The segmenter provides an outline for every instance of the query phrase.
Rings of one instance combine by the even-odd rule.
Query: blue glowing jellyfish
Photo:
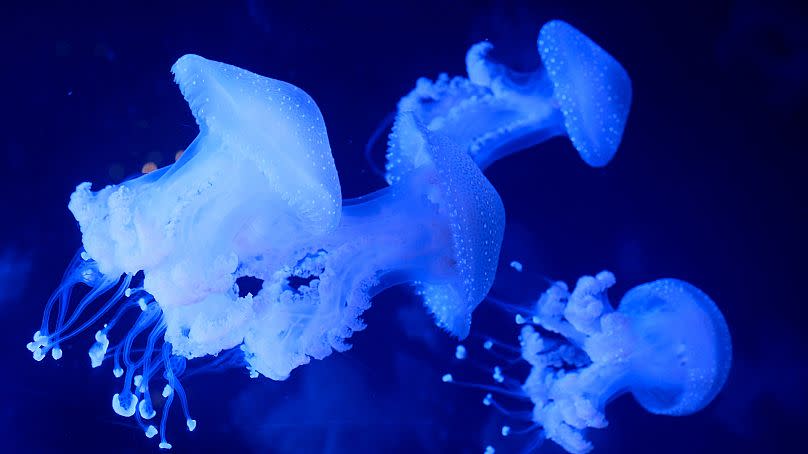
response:
[[[245,364],[252,375],[284,380],[295,367],[349,348],[346,339],[365,326],[360,317],[375,294],[393,285],[413,284],[438,325],[462,339],[469,331],[472,311],[486,295],[494,278],[504,226],[504,210],[499,196],[464,149],[439,132],[426,131],[413,116],[402,115],[409,139],[420,146],[425,159],[393,185],[362,197],[343,201],[322,115],[313,100],[298,87],[190,54],[179,59],[171,70],[199,126],[200,133],[175,164],[93,193],[90,182],[79,184],[68,204],[81,229],[83,246],[69,265],[62,282],[46,306],[42,324],[28,345],[35,359],[62,357],[61,344],[106,319],[88,353],[93,368],[112,358],[115,377],[124,377],[121,391],[113,396],[112,406],[120,416],[134,416],[148,437],[161,433],[160,448],[171,448],[165,436],[167,415],[174,396],[180,399],[189,430],[196,428],[179,378],[186,373],[186,359],[217,355],[215,365]],[[161,374],[164,380],[161,428],[144,422],[156,417],[152,391]],[[239,279],[249,277],[262,281],[259,291],[240,295]],[[139,313],[131,326],[112,343],[112,331],[134,312]],[[76,287],[83,294],[77,304],[72,303]]]
[[[616,311],[610,304],[606,292],[615,282],[614,275],[605,271],[593,276],[581,277],[571,293],[563,282],[554,283],[531,308],[521,308],[500,302],[495,302],[515,315],[516,324],[523,325],[519,336],[521,360],[530,366],[530,372],[523,381],[509,376],[507,362],[492,367],[494,385],[481,385],[457,381],[448,373],[443,380],[492,391],[483,400],[483,404],[494,406],[510,417],[525,419],[527,427],[518,429],[522,433],[542,429],[542,434],[571,453],[587,453],[594,447],[585,437],[586,428],[606,428],[605,406],[623,393],[631,393],[639,404],[651,413],[663,415],[686,415],[699,411],[712,401],[725,383],[730,368],[732,352],[729,330],[721,312],[710,298],[694,286],[676,279],[662,279],[638,286],[626,293]],[[533,411],[520,413],[505,408],[507,399],[529,402]],[[509,426],[503,426],[502,435],[507,436],[516,432]],[[488,339],[483,348],[492,350],[498,343]],[[503,395],[502,402],[492,394]]]
[[[623,133],[631,102],[631,82],[625,70],[614,58],[582,33],[563,21],[553,20],[541,27],[537,43],[542,66],[530,73],[522,73],[512,70],[491,58],[492,43],[482,42],[471,47],[466,56],[467,78],[441,75],[433,82],[425,78],[419,79],[414,90],[401,99],[398,105],[398,113],[388,143],[386,180],[393,183],[424,159],[422,150],[408,142],[406,131],[408,125],[402,122],[402,113],[411,112],[431,131],[441,132],[463,147],[483,169],[503,157],[556,136],[567,135],[586,164],[597,167],[606,165],[616,152]]]

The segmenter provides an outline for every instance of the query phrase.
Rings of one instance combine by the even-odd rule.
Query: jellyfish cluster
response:
[[[32,267],[31,258],[24,254],[20,253],[17,249],[8,247],[0,250],[0,306],[10,303],[21,297],[24,291]]]
[[[88,354],[92,368],[111,362],[113,375],[121,380],[120,391],[112,396],[112,408],[121,416],[134,418],[149,439],[160,434],[159,448],[169,449],[166,420],[176,395],[190,431],[197,427],[180,379],[217,367],[243,367],[253,377],[286,380],[295,368],[350,348],[349,339],[365,327],[362,316],[378,293],[396,285],[409,285],[442,330],[461,340],[470,334],[473,313],[494,284],[505,223],[505,205],[482,171],[493,162],[557,136],[566,136],[588,166],[606,166],[619,146],[631,103],[631,81],[622,66],[598,45],[564,21],[551,21],[541,28],[538,39],[538,69],[522,74],[491,58],[491,43],[476,43],[466,54],[467,77],[423,79],[399,102],[388,141],[385,170],[386,187],[355,199],[343,199],[323,117],[313,98],[294,85],[195,55],[181,56],[171,71],[198,124],[199,134],[173,164],[95,191],[88,181],[78,185],[68,205],[81,230],[82,244],[45,308],[42,323],[27,346],[37,360],[62,358],[62,344],[86,332],[96,332]],[[612,275],[604,274],[581,282],[570,295],[562,285],[553,286],[538,303],[521,333],[523,357],[534,369],[519,390],[535,404],[533,422],[571,453],[589,450],[581,430],[604,425],[603,406],[613,396],[628,389],[652,413],[685,414],[704,406],[718,393],[729,366],[729,334],[716,306],[694,287],[679,281],[658,281],[631,291],[615,311],[604,297]],[[537,329],[563,336],[565,341],[547,342]]]

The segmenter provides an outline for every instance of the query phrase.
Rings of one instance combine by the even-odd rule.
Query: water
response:
[[[651,417],[627,396],[607,407],[608,429],[589,432],[598,452],[776,452],[789,450],[808,418],[807,366],[802,280],[805,273],[805,144],[797,125],[805,125],[808,71],[804,15],[778,3],[724,2],[709,5],[583,2],[513,2],[506,6],[487,2],[362,2],[339,6],[305,2],[277,5],[252,0],[214,8],[183,1],[157,7],[104,5],[18,6],[1,15],[4,101],[0,189],[4,211],[0,225],[0,347],[4,360],[0,381],[7,396],[0,412],[0,450],[7,452],[156,452],[156,443],[110,409],[110,397],[118,388],[108,367],[89,369],[86,354],[91,336],[68,343],[59,362],[34,363],[24,346],[40,319],[42,308],[81,239],[66,205],[67,197],[78,182],[114,183],[137,173],[147,161],[166,166],[198,131],[167,70],[183,53],[196,53],[296,84],[313,96],[323,113],[345,197],[357,196],[384,186],[364,157],[365,142],[418,77],[463,73],[465,49],[482,38],[491,40],[510,64],[527,69],[535,66],[535,37],[541,24],[558,16],[579,27],[622,62],[634,82],[634,101],[623,143],[613,162],[603,170],[586,167],[562,138],[495,163],[486,173],[505,203],[508,221],[501,259],[501,277],[491,293],[504,300],[529,301],[545,287],[544,277],[572,282],[580,275],[608,269],[616,274],[615,298],[637,284],[668,276],[688,280],[712,296],[723,311],[733,336],[734,364],[724,391],[703,412],[684,418]],[[369,328],[353,337],[354,349],[297,370],[287,382],[252,380],[239,370],[193,378],[186,386],[199,428],[187,434],[177,414],[172,439],[175,451],[296,452],[479,452],[500,434],[480,393],[448,386],[439,379],[451,367],[457,343],[438,330],[405,289],[381,294],[365,317]],[[500,314],[484,304],[475,314],[474,330],[515,342],[515,330],[497,323]],[[521,276],[507,265],[515,259],[525,266]],[[383,139],[371,156],[383,161]],[[561,452],[548,442],[538,452]]]

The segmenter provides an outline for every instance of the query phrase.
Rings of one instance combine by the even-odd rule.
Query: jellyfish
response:
[[[301,88],[195,55],[181,56],[171,71],[199,126],[199,134],[173,164],[124,182],[93,191],[91,183],[79,183],[68,205],[80,227],[83,243],[45,309],[42,324],[27,347],[37,360],[62,357],[61,344],[99,325],[88,353],[92,368],[112,359],[114,376],[124,379],[120,391],[111,398],[115,413],[136,419],[149,439],[160,433],[160,448],[172,448],[166,437],[166,419],[175,396],[180,402],[189,431],[196,428],[180,378],[214,367],[246,366],[251,376],[283,381],[297,367],[349,348],[348,338],[365,327],[361,317],[375,295],[392,285],[412,285],[439,326],[460,339],[469,333],[472,313],[492,285],[504,228],[504,209],[498,194],[463,147],[438,131],[430,131],[413,115],[402,115],[399,122],[407,127],[402,138],[423,152],[423,160],[393,184],[359,198],[343,200],[322,114],[315,103]],[[248,278],[261,282],[256,291],[244,292],[239,286]],[[192,370],[187,360],[208,357],[210,364]],[[160,428],[148,422],[157,416],[156,400],[163,400]]]
[[[632,93],[630,77],[619,62],[584,34],[565,22],[554,19],[541,27],[537,43],[542,65],[533,72],[523,73],[510,69],[492,57],[493,45],[487,41],[473,45],[466,54],[467,78],[440,74],[434,82],[424,78],[418,80],[414,89],[398,102],[398,113],[389,136],[385,179],[392,183],[424,159],[423,152],[401,140],[407,135],[401,131],[409,126],[400,120],[405,112],[411,112],[431,131],[440,131],[465,148],[483,170],[496,161],[517,151],[543,142],[553,137],[566,135],[586,163],[594,167],[604,167],[613,157],[620,143],[630,108]]]
[[[443,381],[489,390],[482,402],[525,425],[518,433],[529,433],[541,428],[541,436],[553,441],[570,453],[586,453],[594,448],[584,435],[587,428],[606,428],[605,406],[612,400],[628,392],[645,410],[658,415],[682,416],[698,412],[714,399],[725,383],[731,364],[732,350],[729,330],[722,314],[710,297],[689,283],[676,279],[661,279],[635,287],[624,295],[617,310],[610,303],[606,292],[615,282],[614,274],[604,271],[594,276],[582,276],[571,293],[564,282],[555,282],[531,308],[523,308],[494,300],[497,305],[515,313],[515,322],[521,326],[518,361],[506,361],[491,368],[493,386],[455,380],[451,374],[444,375]],[[514,362],[528,365],[529,372],[524,380],[513,378],[507,370]],[[527,412],[520,412],[507,408],[505,401],[525,402],[533,408]],[[515,427],[502,426],[501,436],[506,437],[516,433]],[[496,349],[497,343],[489,338],[484,345],[486,350]]]

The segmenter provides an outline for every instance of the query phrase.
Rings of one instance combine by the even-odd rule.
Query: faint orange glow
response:
[[[141,170],[143,174],[147,174],[154,171],[158,168],[156,164],[154,162],[150,161],[151,162],[148,162],[143,165]]]
[[[183,154],[185,150],[183,150],[181,149],[175,153],[175,162],[178,161]]]

